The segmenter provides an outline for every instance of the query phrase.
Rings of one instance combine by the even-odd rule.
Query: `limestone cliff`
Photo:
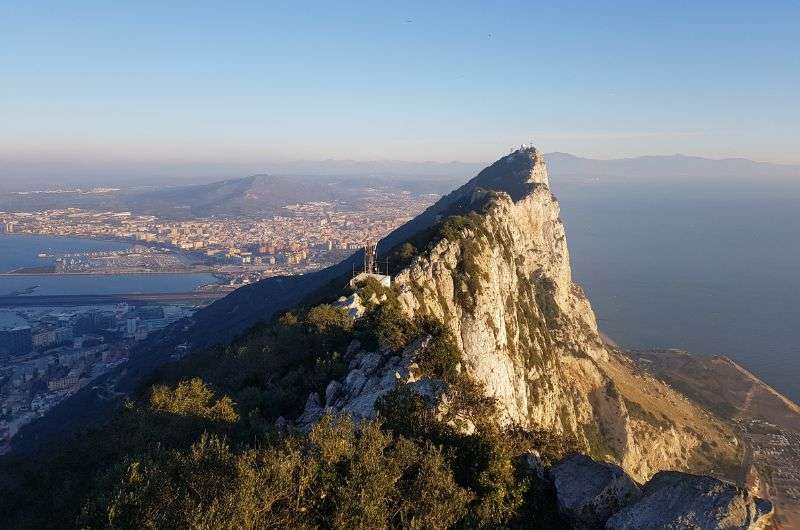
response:
[[[732,431],[666,385],[642,373],[627,358],[603,344],[590,303],[572,279],[565,230],[559,216],[559,204],[551,192],[545,161],[535,148],[522,148],[494,163],[461,188],[445,198],[448,208],[438,211],[439,233],[411,263],[393,278],[393,289],[408,316],[430,315],[446,324],[457,340],[462,356],[462,367],[498,404],[500,424],[575,435],[592,455],[617,462],[640,483],[661,469],[711,470],[735,480],[740,449]],[[346,380],[331,383],[326,398],[310,397],[306,419],[311,419],[325,406],[367,416],[376,399],[401,380],[413,382],[413,348],[400,357],[384,352],[362,352],[354,355]]]

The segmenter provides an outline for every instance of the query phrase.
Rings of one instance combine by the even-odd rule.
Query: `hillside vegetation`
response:
[[[543,433],[500,428],[492,421],[494,404],[458,369],[459,352],[445,328],[432,320],[411,321],[401,313],[392,292],[373,283],[365,289],[379,291],[387,300],[370,308],[366,315],[354,323],[343,310],[326,304],[283,314],[276,321],[257,326],[229,347],[204,351],[157,374],[160,384],[152,385],[124,407],[104,429],[79,436],[72,445],[46,452],[44,460],[21,460],[3,465],[0,516],[17,528],[283,528],[294,525],[303,528],[480,528],[501,525],[550,528],[560,525],[552,493],[529,472],[523,457],[535,449],[549,461],[563,456],[575,443]],[[281,417],[297,417],[309,392],[322,391],[330,379],[343,375],[352,341],[396,352],[424,333],[434,338],[419,362],[422,372],[450,385],[460,415],[468,415],[476,430],[465,435],[450,418],[438,417],[434,404],[400,386],[380,402],[377,419],[357,425],[346,417],[327,416],[306,434],[292,429]]]

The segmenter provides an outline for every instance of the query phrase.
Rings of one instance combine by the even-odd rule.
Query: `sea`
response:
[[[677,348],[700,354],[729,356],[795,402],[800,402],[800,182],[729,181],[725,180],[685,181],[563,182],[551,174],[551,186],[560,203],[570,249],[574,279],[584,287],[596,313],[600,330],[624,348]],[[33,294],[119,293],[126,292],[182,292],[215,281],[209,274],[157,274],[149,275],[0,277],[0,294],[38,285]],[[44,264],[37,254],[127,248],[127,243],[86,239],[13,235],[0,237],[0,271]]]
[[[719,181],[680,181],[561,184],[551,175],[551,186],[559,201],[567,233],[574,278],[585,290],[597,315],[599,328],[620,346],[631,348],[677,348],[700,354],[720,354],[732,358],[795,402],[800,402],[800,182]]]
[[[28,274],[9,276],[0,276],[0,296],[28,290],[30,295],[118,294],[125,293],[164,293],[189,292],[202,285],[218,283],[213,275],[205,273],[156,273],[148,274],[57,275],[39,274]],[[130,247],[130,243],[118,241],[84,238],[43,236],[18,234],[0,235],[0,272],[7,272],[22,268],[47,266],[54,258],[39,258],[39,253],[54,256],[61,254],[100,251],[123,250]]]

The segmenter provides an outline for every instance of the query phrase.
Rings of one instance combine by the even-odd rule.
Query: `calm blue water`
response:
[[[699,353],[723,354],[733,358],[795,401],[800,401],[800,183],[767,185],[762,183],[698,185],[693,183],[559,186],[556,179],[552,185],[560,201],[570,247],[574,277],[585,289],[598,316],[600,328],[620,345],[634,348],[673,347]]]
[[[215,278],[210,274],[175,274],[70,275],[34,275],[4,276],[0,277],[0,296],[38,285],[32,294],[37,295],[136,293],[188,292],[201,285],[215,283]],[[24,267],[40,266],[48,264],[51,260],[37,258],[38,253],[71,253],[104,250],[118,250],[129,248],[129,244],[121,242],[90,239],[19,235],[0,235],[0,273]]]

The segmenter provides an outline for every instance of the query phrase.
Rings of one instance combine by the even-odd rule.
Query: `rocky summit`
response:
[[[735,469],[741,450],[731,429],[664,384],[638,370],[624,355],[603,343],[592,308],[580,287],[572,281],[567,241],[556,198],[551,194],[545,160],[535,148],[525,147],[501,159],[444,199],[455,219],[431,249],[419,255],[392,279],[401,305],[408,316],[429,315],[446,324],[454,336],[462,356],[461,369],[481,383],[487,395],[497,401],[500,424],[542,429],[576,436],[589,454],[618,463],[638,481],[647,481],[657,470],[709,468],[722,462]],[[373,403],[400,382],[414,380],[413,369],[416,350],[411,346],[399,356],[379,351],[358,351],[350,362],[351,370],[343,380],[331,383],[328,401],[311,396],[306,420],[319,401],[318,413],[328,409],[353,413],[360,418],[374,415]]]
[[[567,470],[583,461],[571,459],[552,468],[561,502],[564,489],[599,488],[606,497],[605,488],[625,491],[620,503],[585,509],[583,497],[560,506],[576,527],[599,528],[611,514],[642,494],[635,482],[645,483],[660,469],[712,472],[731,480],[741,480],[738,468],[743,450],[731,428],[664,383],[642,372],[623,353],[603,342],[590,303],[579,286],[572,281],[567,241],[556,198],[552,195],[545,160],[535,148],[525,146],[496,162],[445,199],[451,219],[441,237],[392,278],[402,310],[410,317],[428,315],[445,324],[454,337],[461,355],[459,369],[475,380],[498,407],[497,423],[524,429],[542,429],[576,438],[586,453],[610,463],[599,465],[602,486]],[[421,375],[416,358],[424,353],[428,339],[422,337],[400,352],[371,351],[351,343],[352,355],[347,376],[330,382],[324,396],[311,394],[299,423],[308,426],[327,412],[346,413],[360,419],[375,417],[377,401],[399,385],[412,385],[414,390],[448,408],[446,384]],[[705,510],[699,518],[733,517],[742,524],[730,528],[757,528],[772,510],[750,500],[751,519],[729,515],[741,508],[725,500],[732,490],[708,488],[694,496],[687,480],[678,480],[681,504],[716,502],[725,509]],[[654,497],[662,478],[648,486],[645,500],[615,518],[613,528],[660,528],[659,523],[629,523],[643,520],[643,511],[657,511],[666,490]],[[664,514],[665,528],[681,528],[673,516]]]
[[[737,436],[736,427],[641,368],[630,356],[603,341],[589,300],[572,278],[566,234],[543,157],[534,147],[523,147],[500,159],[378,244],[392,277],[372,270],[351,274],[360,255],[324,272],[292,279],[268,280],[207,310],[221,327],[232,304],[263,320],[256,325],[242,319],[233,343],[216,349],[186,338],[196,348],[190,355],[147,378],[155,386],[139,388],[112,418],[94,433],[0,470],[0,515],[20,528],[61,528],[77,520],[80,528],[398,528],[765,529],[773,516],[773,506],[742,487],[751,471],[749,446]],[[53,490],[69,492],[55,498],[42,492]]]

